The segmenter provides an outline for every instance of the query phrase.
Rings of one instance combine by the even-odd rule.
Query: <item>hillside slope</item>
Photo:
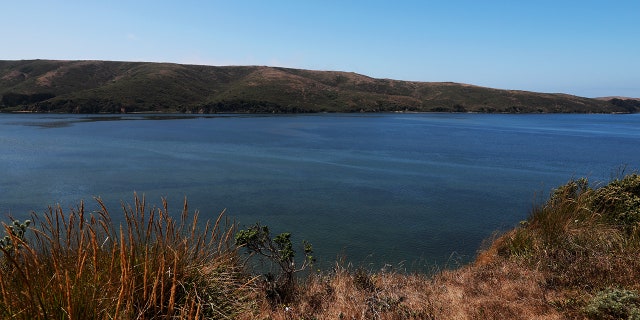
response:
[[[87,212],[83,203],[65,212],[59,204],[40,214],[33,212],[30,220],[1,223],[4,231],[0,235],[0,319],[271,319],[275,320],[304,319],[523,319],[640,319],[640,175],[634,173],[611,181],[607,184],[590,184],[587,179],[572,180],[554,190],[547,201],[534,207],[528,219],[515,228],[497,237],[479,252],[474,262],[456,269],[444,269],[431,275],[405,273],[402,264],[385,266],[382,270],[369,270],[367,266],[356,267],[341,258],[333,268],[297,274],[287,266],[296,266],[290,233],[283,233],[272,239],[267,226],[241,230],[221,213],[216,220],[199,220],[197,210],[191,214],[186,200],[178,211],[170,211],[166,201],[160,206],[154,206],[134,194],[133,205],[122,205],[121,222],[117,224],[100,198],[95,198],[100,210]],[[250,263],[242,252],[255,252],[254,247],[268,253],[283,252],[287,255],[268,255],[264,263]],[[270,261],[275,264],[271,274],[263,274]],[[311,248],[305,246],[304,256],[310,254]]]
[[[579,113],[598,112],[638,112],[640,107],[637,103],[617,103],[562,94],[551,94],[509,90],[502,90],[448,82],[414,82],[372,78],[354,73],[331,71],[317,71],[259,66],[226,66],[222,67],[138,62],[25,60],[21,61],[0,61],[0,111],[66,112],[85,113],[112,112],[193,112],[205,113],[228,112],[346,112],[413,111],[430,112],[437,111],[460,112],[575,112]]]

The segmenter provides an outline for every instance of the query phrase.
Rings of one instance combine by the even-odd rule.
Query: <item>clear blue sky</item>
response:
[[[334,0],[235,0],[217,1],[109,0],[59,0],[2,0],[0,8],[0,60],[36,59],[85,59],[168,62],[213,65],[263,65],[322,70],[351,71],[378,78],[421,81],[452,81],[497,88],[567,93],[590,97],[618,95],[640,97],[640,0],[552,0],[521,1],[465,0],[420,1]]]

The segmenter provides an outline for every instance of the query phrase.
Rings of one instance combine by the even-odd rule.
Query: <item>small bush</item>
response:
[[[19,248],[21,243],[24,242],[27,229],[31,223],[31,220],[26,220],[22,223],[18,220],[13,220],[11,225],[4,225],[7,234],[2,238],[0,238],[0,250],[5,254],[11,254],[15,250]]]
[[[637,292],[623,289],[609,289],[598,293],[591,301],[585,309],[585,313],[592,319],[627,319],[640,320],[640,297]]]
[[[604,214],[602,216],[610,222],[618,224],[630,232],[638,231],[640,223],[640,175],[636,174],[631,174],[621,179],[617,179],[608,184],[608,185],[597,190],[594,196],[593,203],[593,209]]]
[[[295,273],[302,271],[315,262],[312,245],[303,240],[303,248],[305,256],[300,266],[296,266],[295,253],[290,233],[281,233],[272,238],[269,228],[258,223],[244,230],[240,230],[236,235],[236,245],[245,248],[250,256],[258,255],[277,265],[281,272],[276,276],[270,273],[265,274],[267,296],[275,303],[280,303],[288,301],[295,290]]]

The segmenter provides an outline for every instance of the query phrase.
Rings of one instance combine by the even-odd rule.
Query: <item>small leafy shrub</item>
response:
[[[22,223],[18,220],[13,220],[12,225],[5,225],[5,229],[7,233],[4,237],[0,239],[0,250],[5,253],[9,253],[13,250],[18,248],[20,245],[19,243],[24,241],[25,234],[29,225],[31,224],[31,220],[26,220]]]
[[[621,289],[609,289],[598,293],[591,301],[585,309],[585,313],[592,319],[631,319],[635,320],[640,319],[640,297],[636,291]]]
[[[566,184],[559,187],[553,190],[550,198],[550,202],[556,204],[559,202],[564,202],[568,199],[576,199],[582,194],[590,190],[589,185],[588,179],[584,178],[578,178],[580,179],[570,181]]]
[[[295,282],[295,273],[302,271],[315,262],[312,246],[307,241],[303,241],[303,249],[305,257],[300,266],[296,267],[295,254],[290,233],[281,233],[272,238],[269,228],[258,223],[244,230],[240,230],[236,235],[236,246],[245,247],[250,256],[258,255],[265,258],[279,267],[280,271],[279,275],[275,276],[270,273],[265,274],[265,279],[268,286],[267,293],[273,302],[283,302],[293,293]]]
[[[631,174],[621,179],[617,179],[605,186],[597,190],[594,197],[593,204],[594,209],[603,213],[603,216],[611,222],[621,225],[628,231],[637,231],[640,225],[640,175],[636,174]]]

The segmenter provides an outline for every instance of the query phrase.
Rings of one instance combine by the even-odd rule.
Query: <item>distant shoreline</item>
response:
[[[23,112],[99,114],[136,113],[189,113],[208,114],[231,113],[264,114],[391,112],[504,113],[640,113],[640,100],[613,98],[609,100],[588,98],[559,93],[541,93],[518,90],[505,90],[452,82],[421,82],[374,78],[350,72],[309,70],[259,66],[229,66],[221,67],[164,63],[103,61],[79,61],[33,60],[7,61],[0,60],[0,112]]]
[[[555,114],[636,114],[640,112],[553,112],[534,112],[526,113],[504,112],[479,112],[475,111],[461,112],[433,111],[378,111],[356,112],[338,112],[340,111],[330,112],[323,111],[317,112],[293,112],[289,113],[257,112],[227,112],[205,113],[173,112],[151,111],[141,111],[121,113],[111,113],[107,112],[91,113],[81,113],[59,112],[50,111],[46,112],[40,111],[22,110],[10,111],[0,110],[0,114],[49,114],[72,115],[151,115],[155,114],[162,115],[192,115],[194,116],[203,115],[286,115],[319,114],[503,114]]]

